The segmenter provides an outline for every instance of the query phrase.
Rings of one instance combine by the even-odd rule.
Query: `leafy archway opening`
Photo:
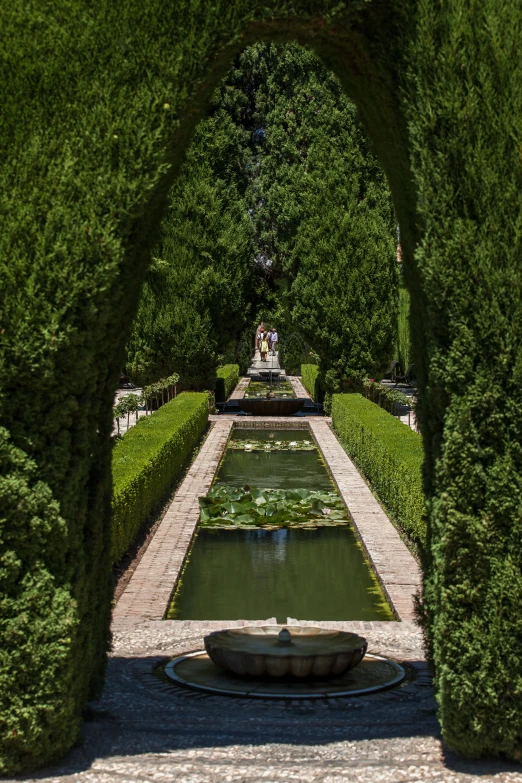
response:
[[[310,348],[319,356],[321,378],[328,394],[355,386],[364,376],[377,377],[390,365],[396,329],[399,273],[396,255],[396,222],[386,179],[357,117],[354,104],[346,97],[338,80],[310,50],[296,45],[257,44],[244,50],[214,95],[209,115],[199,124],[178,179],[173,186],[127,350],[126,372],[139,386],[178,372],[184,388],[212,389],[218,357],[225,363],[251,359],[255,326],[261,321],[278,329],[281,357],[288,374],[300,374],[300,362],[310,363]]]

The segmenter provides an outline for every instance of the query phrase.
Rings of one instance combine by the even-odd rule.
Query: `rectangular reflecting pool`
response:
[[[227,449],[216,476],[216,482],[237,486],[248,485],[265,488],[278,488],[293,489],[297,488],[320,489],[333,489],[334,485],[309,431],[305,430],[261,430],[237,429],[233,430],[231,442],[238,441],[272,444],[276,447],[273,451],[256,449],[251,451]],[[306,441],[314,446],[311,451],[277,450],[276,443],[280,442],[301,444]]]
[[[237,429],[233,430],[212,489],[201,503],[201,522],[170,606],[168,618],[182,620],[256,620],[276,617],[278,623],[285,623],[289,617],[305,620],[393,620],[394,616],[350,523],[346,510],[309,430]]]

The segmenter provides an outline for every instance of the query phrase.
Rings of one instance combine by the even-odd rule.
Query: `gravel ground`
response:
[[[333,625],[363,632],[369,642],[369,651],[389,656],[406,664],[410,680],[395,689],[368,696],[310,701],[259,700],[201,694],[163,681],[152,672],[166,657],[203,648],[203,634],[224,623],[156,621],[116,628],[104,697],[90,708],[80,743],[60,765],[21,779],[27,781],[86,782],[177,781],[181,783],[243,783],[297,781],[301,783],[404,783],[418,781],[504,783],[522,780],[522,768],[497,761],[466,762],[445,751],[440,739],[430,678],[424,660],[420,631],[411,623],[337,623]]]

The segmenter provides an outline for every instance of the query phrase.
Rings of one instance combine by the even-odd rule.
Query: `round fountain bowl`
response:
[[[215,664],[225,670],[241,676],[279,678],[287,677],[298,678],[323,678],[339,675],[358,665],[366,654],[367,644],[365,639],[353,633],[310,627],[296,627],[289,630],[274,626],[266,626],[224,630],[214,632],[204,638],[206,652]]]

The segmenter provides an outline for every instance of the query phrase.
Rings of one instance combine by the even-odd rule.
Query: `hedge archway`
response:
[[[502,751],[518,759],[522,745],[521,577],[522,415],[521,277],[520,272],[522,93],[518,45],[522,11],[516,4],[491,0],[437,4],[424,0],[267,1],[258,12],[248,2],[127,0],[120,5],[71,0],[37,9],[18,0],[1,9],[5,77],[0,86],[3,110],[1,137],[7,149],[1,167],[3,289],[1,330],[2,518],[0,697],[4,721],[1,771],[12,771],[63,755],[77,735],[82,705],[101,688],[109,632],[110,582],[109,576],[110,442],[112,400],[127,337],[166,198],[193,129],[235,53],[253,40],[297,41],[316,50],[354,100],[389,179],[400,224],[407,283],[413,295],[413,334],[422,402],[420,418],[425,443],[430,549],[426,570],[425,615],[434,662],[443,733],[451,747],[468,755]]]

